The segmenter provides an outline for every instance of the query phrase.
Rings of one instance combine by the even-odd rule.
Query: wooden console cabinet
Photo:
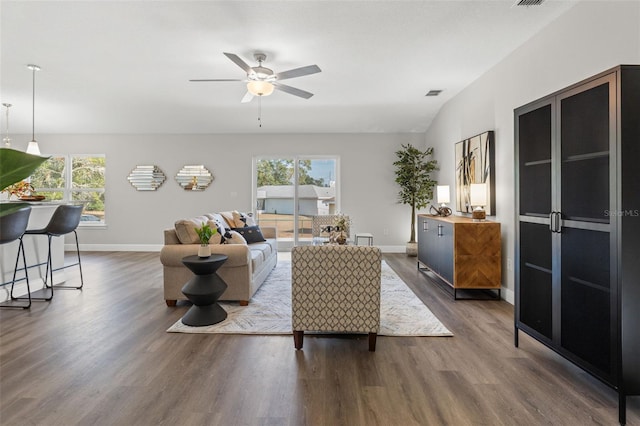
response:
[[[418,268],[422,264],[438,276],[454,289],[454,299],[457,299],[457,289],[472,290],[497,290],[497,296],[500,297],[501,281],[501,232],[499,223],[490,221],[475,222],[470,218],[458,216],[441,217],[428,215],[418,215]]]

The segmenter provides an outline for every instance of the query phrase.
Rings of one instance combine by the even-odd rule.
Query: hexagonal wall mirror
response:
[[[155,191],[166,179],[166,177],[162,170],[156,165],[137,165],[131,172],[127,178],[131,185],[139,191]]]
[[[184,190],[191,191],[201,191],[205,189],[210,185],[214,178],[207,168],[202,165],[185,165],[178,173],[175,178],[178,183]]]

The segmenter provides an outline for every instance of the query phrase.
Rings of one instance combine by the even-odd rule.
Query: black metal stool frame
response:
[[[54,287],[58,289],[82,289],[84,284],[79,247],[79,243],[76,229],[80,221],[81,214],[84,207],[83,205],[61,205],[56,210],[46,227],[38,230],[26,230],[25,235],[46,235],[48,239],[48,251],[46,271],[44,279],[44,290],[50,289],[51,293],[49,297],[37,298],[31,297],[32,300],[43,300],[48,301],[53,298],[54,291]],[[78,261],[79,262],[53,269],[52,260],[51,243],[52,237],[65,235],[72,232],[75,236]],[[53,272],[74,266],[79,266],[81,286],[74,286],[54,285]]]
[[[19,240],[19,244],[14,269],[10,294],[10,298],[12,301],[17,300],[28,300],[28,304],[8,304],[0,305],[0,308],[16,308],[29,309],[32,302],[28,274],[27,269],[26,258],[23,241],[24,232],[25,232],[31,210],[31,206],[26,206],[11,214],[25,223],[20,224],[20,235],[10,235],[6,241],[4,235],[0,239],[3,244],[17,240]],[[22,256],[25,274],[25,279],[27,287],[27,298],[18,298],[13,295],[20,256],[21,253]],[[6,216],[3,220],[7,220]],[[21,229],[23,225],[25,229]],[[6,224],[3,224],[3,229]],[[2,231],[0,228],[0,235]]]

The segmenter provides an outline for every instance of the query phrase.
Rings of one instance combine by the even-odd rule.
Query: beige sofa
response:
[[[275,227],[260,227],[266,241],[247,244],[210,244],[212,254],[223,254],[229,257],[217,273],[227,283],[228,287],[219,300],[232,301],[239,301],[241,306],[247,305],[254,294],[277,264],[277,236]],[[179,238],[175,228],[164,229],[164,244],[160,254],[160,259],[163,266],[164,290],[164,296],[167,306],[175,306],[178,300],[187,300],[181,291],[185,283],[193,277],[193,273],[181,263],[183,257],[198,254],[199,244],[182,244]]]

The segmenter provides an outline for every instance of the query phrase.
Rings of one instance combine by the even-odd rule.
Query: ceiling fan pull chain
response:
[[[260,128],[262,127],[261,116],[261,102],[262,96],[259,96],[258,99],[259,110],[258,119],[259,126]]]

